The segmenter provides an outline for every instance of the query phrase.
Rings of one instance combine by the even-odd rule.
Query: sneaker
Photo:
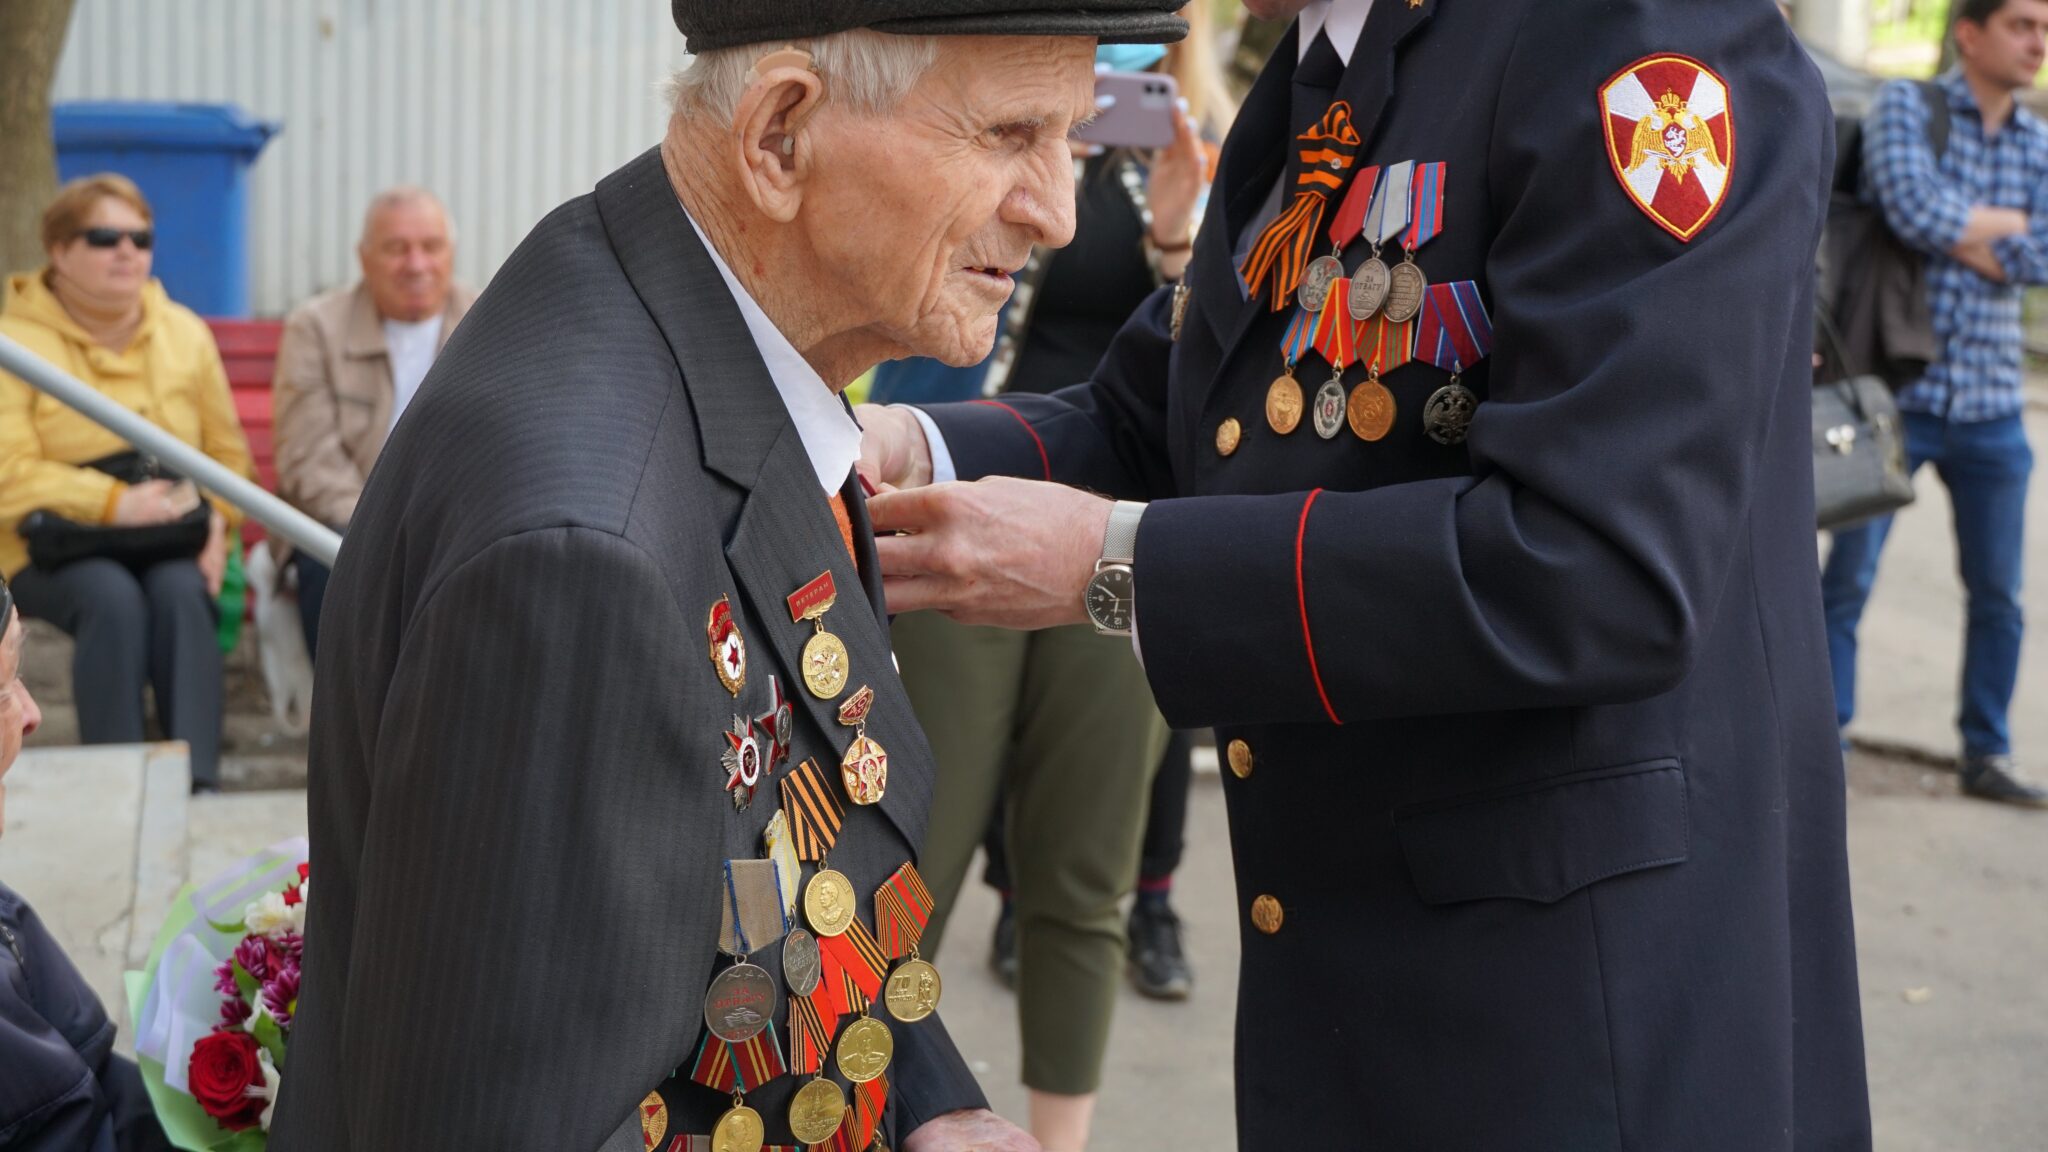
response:
[[[1177,1001],[1188,999],[1194,978],[1183,948],[1181,921],[1168,903],[1140,900],[1133,907],[1128,921],[1129,965],[1134,984],[1140,993],[1152,999]]]
[[[1017,939],[1014,906],[1008,901],[1004,901],[995,927],[991,944],[990,965],[1000,981],[1010,990],[1015,991],[1018,979]]]
[[[1983,799],[2036,808],[2048,808],[2048,790],[2024,781],[2017,774],[2015,760],[2009,755],[1965,757],[1960,767],[1961,789],[1964,794]]]

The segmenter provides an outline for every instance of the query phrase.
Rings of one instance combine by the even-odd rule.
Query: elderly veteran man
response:
[[[1847,1150],[1871,1146],[1844,842],[1842,765],[1833,725],[1814,556],[1809,428],[1811,267],[1829,183],[1830,116],[1818,74],[1768,0],[1254,0],[1261,15],[1299,16],[1235,121],[1181,299],[1162,293],[1134,316],[1089,382],[1051,396],[864,414],[883,481],[999,477],[890,493],[871,505],[880,540],[891,608],[939,607],[966,621],[1033,627],[1084,619],[1135,638],[1162,711],[1178,727],[1215,726],[1223,747],[1241,930],[1236,1112],[1242,1146],[1458,1150]]]
[[[367,208],[357,249],[362,275],[358,283],[317,296],[293,311],[286,322],[274,376],[276,457],[281,494],[304,512],[339,531],[345,529],[385,441],[476,296],[475,290],[454,280],[455,230],[438,198],[424,189],[402,185],[377,194]],[[308,652],[317,656],[317,628],[329,571],[303,552],[289,557],[298,574],[298,602]]]
[[[756,3],[675,0],[675,19],[694,51],[664,142],[548,217],[505,264],[437,362],[365,489],[329,589],[330,632],[320,652],[310,783],[312,865],[325,879],[314,913],[274,1152],[760,1148],[1033,1149],[1030,1137],[994,1116],[933,1011],[943,989],[917,945],[931,901],[915,871],[935,770],[892,664],[873,542],[854,468],[861,434],[837,391],[878,359],[920,354],[971,364],[990,350],[998,312],[1033,244],[1063,245],[1074,229],[1068,130],[1091,113],[1097,39],[1174,40],[1176,0],[856,0]]]

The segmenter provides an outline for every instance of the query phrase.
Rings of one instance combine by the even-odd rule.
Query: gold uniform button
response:
[[[1227,759],[1231,772],[1239,779],[1246,779],[1251,775],[1254,767],[1254,758],[1248,744],[1239,738],[1229,742],[1227,749]]]
[[[1262,895],[1255,899],[1252,905],[1251,915],[1255,927],[1264,934],[1273,935],[1278,933],[1284,921],[1284,908],[1274,896]]]
[[[1230,418],[1223,421],[1219,426],[1216,433],[1216,448],[1220,456],[1229,457],[1238,449],[1242,438],[1242,427],[1237,419]]]

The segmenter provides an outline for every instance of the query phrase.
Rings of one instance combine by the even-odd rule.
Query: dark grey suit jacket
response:
[[[922,844],[934,765],[893,668],[878,578],[863,582],[847,555],[805,452],[736,308],[651,150],[542,222],[510,259],[453,338],[389,443],[354,518],[328,594],[311,753],[312,891],[303,988],[272,1145],[279,1152],[421,1149],[557,1152],[640,1145],[635,1106],[660,1085],[675,1133],[707,1133],[729,1099],[671,1075],[691,1059],[702,1030],[702,997],[716,966],[723,860],[758,856],[784,767],[739,814],[723,789],[722,734],[736,712],[768,712],[770,674],[779,676],[798,716],[793,758],[835,766],[851,734],[795,674],[811,625],[791,623],[783,598],[829,567],[842,594],[827,621],[851,652],[852,681],[878,693],[868,732],[890,751],[890,788],[878,808],[851,809],[830,863],[852,879],[871,925],[873,891]],[[940,1113],[985,1102],[937,1018],[897,1025],[889,1111],[890,1142]],[[716,679],[707,648],[706,616],[727,595],[749,647],[749,679],[736,701]],[[792,1076],[748,1096],[783,1144]],[[851,501],[865,572],[878,572],[858,492]],[[755,959],[779,974],[779,946]]]

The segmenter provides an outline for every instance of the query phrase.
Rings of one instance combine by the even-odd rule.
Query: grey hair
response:
[[[456,225],[445,205],[435,194],[422,187],[410,185],[399,185],[378,192],[371,200],[365,212],[358,240],[359,245],[367,241],[377,217],[386,210],[423,201],[432,204],[442,216],[450,246],[456,244]]]
[[[866,29],[855,29],[816,38],[716,49],[694,56],[687,67],[673,76],[666,87],[674,115],[709,114],[729,123],[742,93],[750,82],[755,63],[766,54],[783,47],[794,47],[810,54],[816,71],[825,79],[827,98],[859,114],[872,115],[890,112],[937,61],[938,47],[936,37],[888,34]]]

